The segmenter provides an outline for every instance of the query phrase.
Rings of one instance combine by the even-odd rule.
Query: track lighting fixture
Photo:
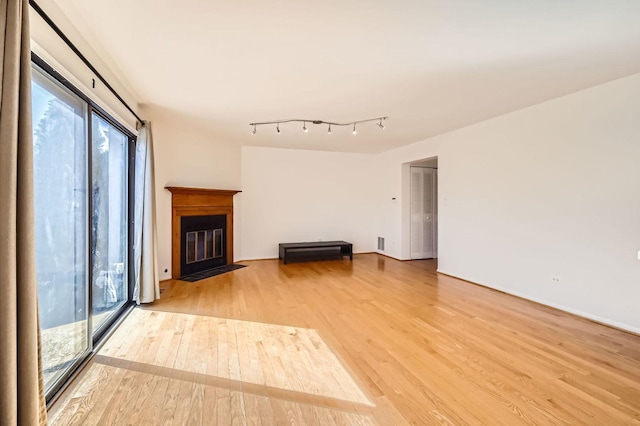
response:
[[[277,134],[280,134],[279,124],[291,122],[303,122],[302,130],[306,133],[309,131],[306,125],[306,121],[315,124],[328,124],[328,134],[331,134],[331,126],[352,126],[352,134],[357,135],[356,125],[362,123],[375,121],[379,122],[375,124],[381,129],[384,129],[383,121],[389,118],[385,116],[386,117],[379,117],[363,120],[354,121],[345,123],[329,122],[320,120],[298,119],[292,119],[264,122],[249,123],[250,126],[253,126],[252,135],[256,134],[257,125],[269,125],[276,124],[276,130]]]

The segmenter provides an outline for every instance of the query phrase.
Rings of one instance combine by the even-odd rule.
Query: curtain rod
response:
[[[138,121],[143,126],[144,122],[116,91],[97,70],[91,63],[70,40],[34,0],[29,0],[29,4],[51,28],[79,58],[96,76],[127,109]]]

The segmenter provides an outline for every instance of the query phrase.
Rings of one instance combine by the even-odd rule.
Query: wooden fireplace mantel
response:
[[[164,187],[172,193],[172,278],[176,279],[182,276],[180,268],[181,217],[185,216],[226,215],[226,241],[227,263],[233,263],[233,196],[240,190],[223,190],[217,189],[195,188],[168,186]]]

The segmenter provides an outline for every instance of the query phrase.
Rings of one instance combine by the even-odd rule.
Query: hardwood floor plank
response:
[[[609,328],[560,311],[437,273],[434,260],[402,262],[374,254],[355,255],[353,262],[342,260],[284,265],[274,260],[245,262],[249,267],[194,283],[175,281],[162,282],[164,292],[160,301],[134,311],[52,409],[51,425],[84,424],[241,425],[307,424],[384,425],[423,424],[500,424],[509,425],[640,424],[640,336]]]

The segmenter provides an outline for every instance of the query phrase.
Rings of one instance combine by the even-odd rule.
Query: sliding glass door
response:
[[[91,244],[93,277],[92,284],[93,331],[98,330],[128,299],[126,276],[127,252],[126,248],[127,222],[127,164],[128,140],[127,136],[94,112],[91,117],[92,123],[92,213],[91,217],[92,245]]]
[[[133,137],[74,88],[54,77],[54,72],[34,65],[32,76],[32,99],[34,144],[36,266],[42,337],[43,364],[46,390],[50,396],[91,351],[96,341],[131,302],[128,268],[130,256],[128,219],[131,169],[130,155],[133,151]]]
[[[88,331],[88,296],[87,285],[89,260],[88,253],[88,209],[87,190],[88,186],[87,163],[87,116],[88,104],[75,96],[62,86],[35,69],[32,84],[33,102],[34,158],[36,265],[43,352],[43,367],[46,386],[53,384],[72,366],[87,353],[90,347],[90,335]]]

